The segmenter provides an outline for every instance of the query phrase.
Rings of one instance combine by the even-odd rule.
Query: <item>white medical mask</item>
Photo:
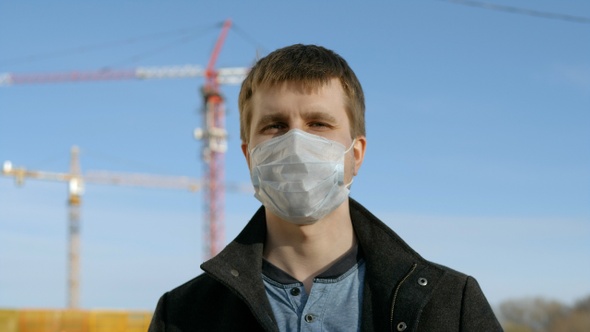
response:
[[[344,184],[344,168],[345,154],[352,148],[354,141],[348,149],[340,143],[296,129],[292,129],[287,133],[259,144],[250,151],[250,161],[251,179],[255,189],[255,197],[268,209],[284,220],[300,225],[311,224],[321,219],[333,211],[348,198],[350,183]]]

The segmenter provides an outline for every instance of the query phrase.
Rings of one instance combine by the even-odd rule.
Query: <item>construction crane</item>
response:
[[[149,67],[142,67],[126,70],[114,70],[110,69],[91,71],[78,71],[51,73],[30,73],[26,74],[10,73],[0,73],[0,87],[6,87],[14,85],[29,84],[100,81],[116,80],[147,79],[172,79],[198,77],[205,77],[205,83],[201,90],[204,108],[203,113],[203,123],[206,128],[197,128],[194,132],[194,137],[202,142],[202,158],[205,168],[205,175],[203,186],[205,190],[204,259],[210,258],[219,252],[223,243],[224,177],[224,155],[227,149],[227,134],[225,128],[225,119],[224,100],[219,89],[220,85],[241,83],[249,71],[248,67],[223,68],[215,69],[216,62],[232,22],[228,19],[224,23],[220,34],[216,42],[208,63],[205,69],[197,65],[192,65]]]
[[[65,173],[31,170],[21,167],[15,168],[10,161],[5,161],[2,168],[2,175],[15,178],[17,185],[23,185],[26,178],[49,181],[68,182],[68,239],[67,296],[67,307],[72,308],[79,308],[80,271],[80,212],[85,184],[89,183],[96,184],[130,186],[150,188],[173,189],[186,190],[192,192],[197,192],[203,188],[203,181],[195,178],[184,176],[175,176],[129,173],[119,173],[108,171],[90,171],[83,174],[80,165],[79,150],[78,146],[72,146],[71,151],[69,172]],[[227,190],[246,192],[253,191],[249,186],[234,184],[226,186]]]

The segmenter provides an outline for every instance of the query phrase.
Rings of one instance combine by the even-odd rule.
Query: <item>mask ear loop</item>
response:
[[[344,167],[343,165],[339,165],[337,166],[337,170],[339,173],[338,183],[339,185],[343,185],[347,188],[350,189],[354,179],[354,176],[348,184],[344,184]],[[351,151],[356,141],[356,137],[352,142],[348,149],[344,150],[343,156],[344,156],[350,151]]]
[[[260,182],[259,178],[260,178],[258,169],[252,167],[252,153],[251,153],[254,148],[250,149],[248,144],[247,148],[248,154],[248,161],[250,172],[251,182],[255,189],[258,189]]]
[[[250,149],[250,146],[248,142],[247,147],[246,149],[248,153],[248,159],[247,157],[249,169],[252,169],[252,149]]]
[[[354,177],[349,183],[345,185],[346,188],[350,190],[351,186],[354,181]]]
[[[352,148],[356,142],[356,140],[358,139],[354,138],[351,144],[348,149],[345,150],[344,153],[345,154],[349,152],[349,150],[350,152]]]

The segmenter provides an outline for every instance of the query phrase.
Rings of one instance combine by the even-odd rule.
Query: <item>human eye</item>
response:
[[[329,124],[324,122],[316,122],[318,121],[310,123],[310,126],[313,127],[325,127],[329,126]]]
[[[283,131],[287,128],[286,124],[279,122],[274,122],[276,123],[271,123],[264,126],[262,128],[260,132],[263,134],[268,135],[273,135],[279,133]]]
[[[319,131],[325,131],[330,130],[335,128],[337,122],[335,118],[331,115],[324,112],[318,111],[316,112],[312,112],[307,115],[307,125],[310,130]]]
[[[313,129],[314,130],[320,131],[327,130],[333,127],[330,123],[322,121],[314,121],[309,123],[309,127]]]

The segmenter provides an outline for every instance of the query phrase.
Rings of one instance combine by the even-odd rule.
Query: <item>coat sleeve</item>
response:
[[[463,291],[461,310],[461,331],[503,331],[503,330],[494,313],[483,293],[479,285],[475,279],[471,277],[467,277]]]

